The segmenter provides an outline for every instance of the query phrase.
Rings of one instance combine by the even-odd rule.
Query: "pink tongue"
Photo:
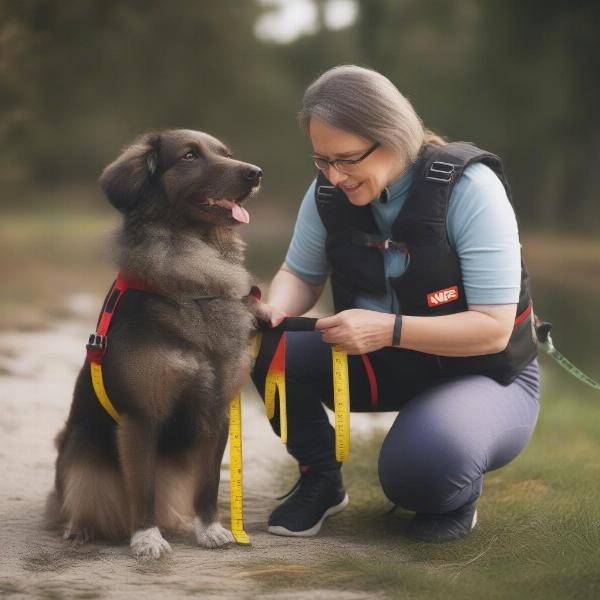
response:
[[[249,223],[250,219],[249,214],[244,208],[232,200],[224,198],[218,199],[208,198],[209,202],[217,205],[229,210],[231,210],[232,216],[234,219],[242,223]]]
[[[250,220],[249,214],[246,209],[234,202],[232,209],[232,214],[233,218],[240,222],[248,224]]]

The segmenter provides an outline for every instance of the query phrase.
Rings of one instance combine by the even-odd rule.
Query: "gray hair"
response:
[[[328,70],[315,80],[306,90],[298,117],[301,126],[308,132],[310,120],[314,117],[332,126],[374,141],[397,153],[410,162],[414,161],[425,140],[425,130],[421,121],[407,98],[401,94],[392,82],[379,72],[354,65],[341,65]]]

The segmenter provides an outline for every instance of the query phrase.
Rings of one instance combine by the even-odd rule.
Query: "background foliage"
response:
[[[325,25],[324,12],[329,0],[314,0],[320,17],[316,31],[285,45],[260,40],[254,33],[257,19],[272,6],[257,0],[207,2],[144,0],[0,0],[0,172],[4,207],[36,205],[43,201],[38,190],[77,184],[92,185],[102,167],[140,131],[171,126],[205,129],[229,141],[243,158],[261,165],[266,173],[263,200],[294,211],[312,173],[308,143],[296,126],[295,115],[305,86],[321,72],[335,64],[353,62],[383,71],[411,100],[427,125],[449,138],[470,140],[501,155],[505,160],[522,224],[529,228],[594,231],[600,225],[595,160],[600,154],[600,119],[598,109],[600,82],[599,3],[589,0],[568,3],[551,0],[460,0],[450,3],[439,0],[357,0],[358,16],[351,26],[335,31]]]

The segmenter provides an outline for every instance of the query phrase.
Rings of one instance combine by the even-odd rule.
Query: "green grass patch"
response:
[[[547,379],[538,426],[526,450],[507,466],[486,476],[483,495],[479,502],[479,523],[471,535],[464,539],[444,544],[428,544],[411,541],[403,532],[411,513],[398,510],[390,514],[391,505],[384,496],[377,479],[377,457],[385,432],[377,431],[366,437],[352,436],[350,458],[343,470],[351,502],[347,509],[327,522],[319,538],[314,539],[316,559],[299,563],[283,561],[266,566],[254,565],[256,580],[266,589],[319,588],[380,593],[389,598],[600,598],[600,449],[600,398],[578,385],[555,386],[551,371]],[[330,551],[320,540],[336,540]],[[281,475],[289,482],[290,472]]]
[[[4,284],[0,289],[0,328],[40,328],[53,317],[69,317],[68,301],[71,296],[84,293],[103,296],[114,277],[114,269],[108,258],[112,244],[110,233],[118,223],[118,215],[74,212],[38,212],[34,214],[3,214],[0,223],[0,270]]]

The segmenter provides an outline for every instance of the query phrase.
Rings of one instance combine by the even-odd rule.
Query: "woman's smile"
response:
[[[345,184],[340,183],[339,186],[346,194],[351,193],[355,191],[361,186],[363,182],[360,182],[356,183],[343,183]]]

